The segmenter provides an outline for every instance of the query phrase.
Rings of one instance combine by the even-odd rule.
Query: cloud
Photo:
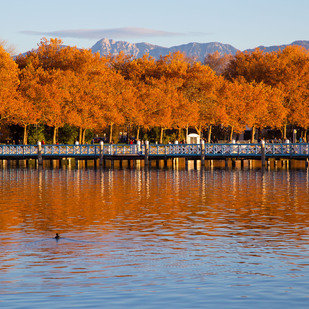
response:
[[[161,37],[182,36],[187,35],[184,33],[170,32],[151,29],[131,27],[123,27],[125,28],[103,29],[87,29],[65,30],[53,31],[49,32],[31,31],[22,31],[21,33],[28,35],[35,35],[64,38],[64,37],[84,39],[94,39],[111,38],[115,39],[128,38],[156,37]]]

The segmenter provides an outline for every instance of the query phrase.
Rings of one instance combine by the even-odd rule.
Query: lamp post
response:
[[[297,131],[295,128],[293,131],[293,143],[296,143]]]
[[[266,167],[265,166],[265,159],[266,161],[265,154],[265,142],[262,138],[261,143],[261,158],[262,168]]]

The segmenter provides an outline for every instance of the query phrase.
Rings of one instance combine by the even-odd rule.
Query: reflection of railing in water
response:
[[[174,144],[126,145],[114,145],[110,144],[96,145],[89,145],[41,145],[41,157],[50,159],[67,158],[75,158],[73,157],[94,159],[98,158],[102,155],[110,158],[122,156],[135,156],[140,159],[144,159],[146,154],[150,157],[184,157],[197,158],[205,154],[205,158],[219,159],[230,158],[241,158],[245,159],[249,157],[259,159],[261,156],[261,144]],[[291,144],[265,144],[265,157],[269,158],[273,157],[278,158],[309,158],[309,143],[301,143]],[[39,145],[0,145],[0,159],[37,158],[39,150]]]

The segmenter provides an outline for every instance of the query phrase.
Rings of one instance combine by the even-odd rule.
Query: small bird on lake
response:
[[[58,233],[57,232],[55,237],[53,238],[58,239],[60,238],[60,237]]]

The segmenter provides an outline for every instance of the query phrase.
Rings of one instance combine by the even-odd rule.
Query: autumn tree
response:
[[[18,72],[18,68],[16,64],[12,58],[11,58],[10,54],[6,52],[0,44],[0,126],[3,121],[9,121],[13,114],[17,112],[18,108],[17,109],[19,101],[18,98],[17,88],[19,84]]]
[[[264,84],[265,83],[254,83],[256,82],[249,83],[242,78],[240,78],[225,86],[225,88],[221,94],[221,100],[225,100],[224,104],[226,108],[226,113],[228,116],[227,123],[231,128],[231,136],[234,128],[235,132],[239,132],[247,126],[252,128],[251,142],[254,142],[256,128],[263,128],[267,127],[276,128],[281,127],[286,116],[286,110],[283,105],[283,94],[280,90]]]
[[[226,70],[226,69],[230,62],[233,58],[233,55],[229,54],[226,54],[222,55],[217,51],[215,52],[207,55],[204,60],[204,64],[207,65],[214,71],[219,75],[223,74]]]
[[[95,83],[95,89],[94,93],[95,97],[95,101],[98,106],[95,118],[98,125],[99,123],[102,129],[105,126],[109,126],[110,130],[110,142],[112,142],[113,130],[113,126],[120,126],[135,120],[137,112],[136,99],[136,90],[132,85],[130,81],[125,81],[122,76],[109,68],[105,67],[105,70],[93,79],[93,83]]]
[[[43,70],[36,70],[30,65],[20,71],[20,84],[18,90],[19,96],[18,111],[15,112],[12,118],[12,122],[22,127],[23,129],[23,144],[27,144],[28,138],[28,129],[29,125],[37,125],[42,119],[42,109],[41,104],[45,97],[41,95],[41,89],[40,74],[44,74]]]
[[[297,46],[289,46],[279,53],[278,59],[279,58],[282,69],[282,79],[279,86],[285,94],[285,105],[288,110],[287,122],[295,126],[302,128],[302,135],[306,141],[306,131],[308,130],[309,116],[308,112],[309,108],[309,99],[308,95],[309,83],[309,52],[304,48]]]
[[[283,124],[283,137],[286,138],[286,124],[299,125],[307,130],[306,124],[308,114],[301,112],[308,110],[307,92],[309,80],[309,56],[308,51],[301,47],[297,46],[289,46],[282,50],[267,53],[258,49],[252,52],[237,53],[235,57],[230,63],[225,72],[225,77],[231,80],[242,75],[248,82],[264,83],[280,90],[284,95],[284,100],[283,104],[287,111],[286,118]],[[304,122],[299,118],[300,114]]]
[[[195,110],[198,114],[198,118],[195,122],[195,127],[200,136],[203,128],[208,130],[208,135],[207,139],[210,143],[212,131],[212,126],[222,123],[224,115],[224,107],[220,103],[217,96],[217,90],[220,84],[220,79],[213,70],[206,66],[199,63],[196,63],[189,68],[182,90],[187,99],[193,104],[191,112]],[[190,111],[187,116],[190,117]]]
[[[22,83],[21,92],[26,99],[24,102],[32,103],[32,107],[40,108],[41,122],[54,129],[53,138],[53,143],[56,143],[58,129],[67,123],[67,116],[66,112],[69,110],[68,103],[69,102],[68,81],[70,70],[82,70],[84,61],[93,53],[86,51],[82,51],[75,48],[62,46],[62,41],[58,39],[52,39],[49,41],[43,38],[37,50],[29,52],[25,55],[18,55],[16,61],[23,73],[21,76]],[[28,124],[34,121],[29,115],[27,120]],[[33,117],[38,113],[32,113]]]
[[[9,45],[7,41],[5,40],[1,40],[0,38],[0,46],[2,46],[2,47],[5,51],[11,55],[15,55],[14,54],[16,51],[16,47],[13,45]]]
[[[42,122],[53,129],[53,136],[52,140],[53,144],[57,143],[58,132],[59,128],[63,127],[67,122],[67,116],[68,110],[72,107],[69,104],[71,97],[69,91],[69,87],[71,75],[69,71],[64,71],[57,69],[45,71],[41,79],[42,84],[39,90],[41,93],[40,95],[42,99],[40,105],[42,112]]]
[[[221,107],[223,105],[225,109],[224,113],[226,117],[225,118],[222,123],[225,127],[230,129],[230,135],[229,140],[232,141],[234,132],[239,133],[243,132],[246,128],[247,123],[246,122],[246,103],[243,98],[245,94],[244,92],[244,88],[242,84],[236,81],[232,82],[226,80],[222,80],[220,87],[218,89],[218,95]]]
[[[58,38],[52,38],[49,40],[45,38],[42,38],[39,44],[37,49],[30,51],[25,54],[21,54],[16,57],[16,61],[20,69],[22,69],[26,67],[30,64],[36,69],[40,67],[44,70],[55,70],[59,69],[64,70],[78,70],[83,68],[84,59],[88,57],[91,51],[86,49],[79,49],[76,47],[64,46],[62,40]]]
[[[144,85],[143,93],[144,97],[145,107],[144,113],[145,117],[144,122],[144,127],[148,128],[153,127],[160,127],[160,138],[159,142],[162,143],[164,130],[171,127],[172,119],[173,99],[171,95],[171,90],[165,79],[153,79]]]
[[[47,125],[54,128],[53,141],[55,144],[57,133],[59,128],[66,124],[74,125],[80,129],[80,141],[84,141],[86,129],[95,127],[94,115],[96,114],[97,105],[92,94],[94,85],[93,75],[101,71],[103,62],[98,55],[92,54],[90,50],[80,50],[74,47],[62,47],[62,40],[56,39],[42,39],[37,50],[17,57],[16,61],[22,70],[26,70],[31,66],[39,78],[39,82],[33,87],[32,92],[37,92],[31,96],[39,104],[42,111],[42,116],[41,121]]]
[[[280,66],[278,68],[277,52],[267,53],[257,48],[251,52],[246,51],[244,52],[237,52],[233,59],[229,62],[224,73],[224,75],[227,79],[231,81],[240,76],[244,78],[248,82],[256,82],[258,83],[263,82],[267,84],[275,87],[278,82],[274,75],[276,71]]]
[[[95,104],[93,94],[92,96],[93,86],[90,79],[89,81],[88,76],[80,75],[70,71],[70,81],[68,85],[68,89],[70,98],[68,104],[66,112],[66,116],[67,118],[66,123],[79,129],[79,142],[84,144],[85,140],[86,129],[94,129],[96,125],[95,120],[95,116],[97,109],[97,105]]]
[[[128,126],[135,125],[137,129],[136,132],[136,138],[139,139],[140,128],[149,129],[152,124],[151,113],[152,113],[151,108],[156,99],[151,98],[152,88],[152,81],[154,77],[159,78],[156,73],[156,63],[155,59],[146,54],[141,58],[136,59],[131,56],[125,55],[122,53],[116,56],[110,57],[110,63],[112,68],[118,73],[122,75],[125,81],[131,88],[134,93],[134,98],[130,105],[131,109],[129,113],[126,113],[126,123]]]

